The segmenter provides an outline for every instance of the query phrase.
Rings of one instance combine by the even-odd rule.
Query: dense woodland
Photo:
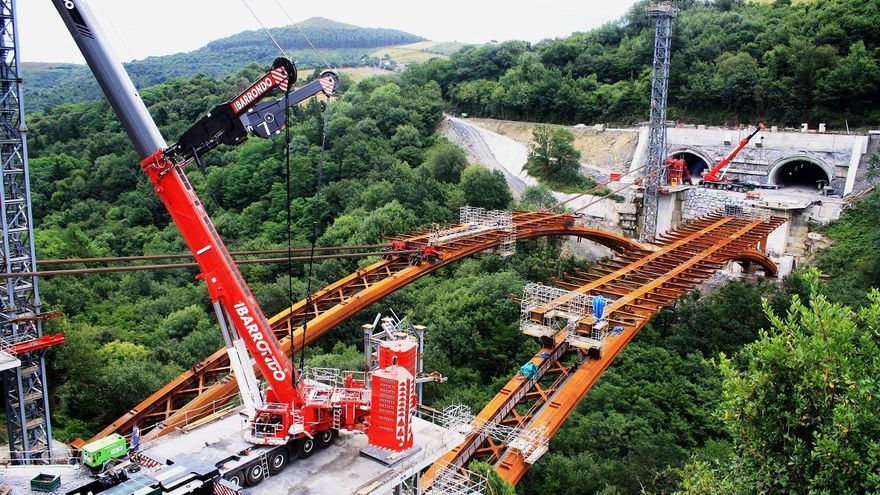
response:
[[[533,467],[516,490],[526,494],[755,493],[869,493],[880,489],[877,419],[880,390],[880,296],[870,290],[880,284],[880,194],[872,192],[824,231],[833,244],[810,259],[827,278],[795,274],[782,283],[734,282],[709,292],[694,292],[658,315],[620,356],[552,440],[550,452]],[[307,247],[316,223],[318,245],[370,244],[409,228],[456,219],[459,205],[532,209],[552,201],[545,189],[531,189],[515,203],[500,174],[466,162],[463,151],[435,134],[445,105],[463,107],[462,90],[470,84],[496,84],[490,95],[507,95],[504,85],[538,66],[537,75],[576,63],[549,63],[550,47],[572,42],[586,64],[605,60],[580,78],[598,81],[586,100],[620,90],[630,93],[618,116],[645,105],[644,70],[619,70],[633,78],[601,82],[591,73],[616,78],[609,69],[648,38],[638,8],[625,20],[582,35],[530,47],[516,43],[466,50],[450,59],[411,67],[398,76],[370,78],[356,85],[343,78],[343,94],[326,110],[314,100],[292,113],[292,229],[295,247]],[[66,317],[48,322],[47,331],[65,333],[68,342],[50,355],[55,435],[60,439],[86,438],[185,369],[223,345],[203,285],[194,279],[195,270],[172,270],[40,279],[44,310],[60,310]],[[520,243],[514,257],[485,256],[450,266],[399,291],[328,334],[306,351],[307,364],[357,369],[361,362],[359,325],[390,308],[428,327],[426,367],[450,377],[446,384],[426,386],[427,402],[434,407],[463,402],[478,410],[539,346],[518,332],[518,304],[508,298],[529,281],[544,282],[588,261],[566,256],[561,241],[545,239]],[[185,252],[185,245],[137,165],[138,158],[105,100],[55,106],[28,117],[37,251],[41,259]],[[281,137],[208,153],[205,171],[193,167],[186,172],[231,250],[284,247],[287,239],[284,141]],[[785,30],[781,20],[771,29],[748,16],[759,13],[804,21],[805,9],[849,8],[836,16],[846,34],[871,14],[852,2],[834,0],[813,6],[745,5],[729,1],[689,6],[681,16],[677,51],[706,52],[709,61],[731,32],[755,40],[736,28],[747,20],[769,40],[812,33],[810,29]],[[226,78],[199,76],[172,80],[143,90],[143,96],[164,134],[172,140],[216,103],[249,85],[265,68],[249,66]],[[267,315],[289,305],[287,272],[280,265],[243,266],[243,271]],[[312,287],[321,287],[371,260],[324,260],[316,263]],[[305,294],[304,265],[294,265],[292,300]],[[493,107],[488,99],[487,112],[545,108],[541,100],[529,100],[528,107]],[[875,31],[859,35],[876,61]],[[685,37],[687,24],[720,38]],[[809,101],[806,113],[824,112],[816,100]],[[847,54],[854,33],[839,38]],[[556,113],[527,116],[557,122]],[[823,17],[811,10],[808,26]],[[316,202],[319,168],[323,184]],[[676,99],[676,112],[689,111]],[[867,120],[867,107],[854,111]]]
[[[880,0],[847,0],[751,2],[739,0],[681,0],[676,3],[683,9],[674,22],[669,101],[669,119],[695,123],[732,124],[748,123],[760,119],[776,125],[798,126],[802,122],[825,122],[834,127],[875,125],[880,118],[878,100],[880,86]],[[471,115],[569,124],[607,122],[626,125],[647,119],[653,50],[653,21],[644,15],[648,0],[639,1],[624,18],[587,32],[533,44],[517,41],[462,49],[447,60],[434,59],[418,72],[422,80],[437,80],[453,108]]]

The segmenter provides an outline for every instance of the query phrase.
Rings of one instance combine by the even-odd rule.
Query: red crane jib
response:
[[[725,168],[739,153],[750,141],[758,132],[765,129],[765,125],[762,123],[758,125],[754,131],[740,141],[736,148],[733,150],[713,167],[710,171],[705,174],[704,179],[705,181],[716,182],[723,180],[718,173]]]
[[[164,204],[202,271],[197,277],[205,280],[212,302],[220,302],[269,385],[265,402],[278,402],[292,405],[297,408],[303,405],[302,394],[292,385],[296,381],[296,371],[286,356],[249,288],[220,237],[182,168],[182,164],[177,164],[165,157],[163,149],[142,161],[140,166],[148,175],[155,187],[155,191]]]

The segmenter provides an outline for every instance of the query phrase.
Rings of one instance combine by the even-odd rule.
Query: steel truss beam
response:
[[[42,335],[39,295],[36,276],[15,276],[14,274],[34,271],[35,258],[25,121],[19,61],[18,29],[15,0],[0,0],[0,169],[0,221],[2,228],[0,254],[3,273],[11,276],[0,280],[0,339],[13,346],[23,342],[39,340]],[[16,356],[23,362],[20,367],[4,371],[2,378],[10,448],[10,458],[17,464],[51,460],[52,456],[51,439],[52,435],[46,384],[45,361],[43,351],[36,350]]]
[[[663,166],[666,158],[667,138],[666,124],[668,85],[670,66],[673,19],[679,12],[672,1],[649,3],[647,14],[656,20],[654,43],[653,69],[651,93],[649,134],[647,164],[644,173],[643,213],[644,217],[641,237],[642,241],[651,240],[656,236],[659,204],[659,186],[664,183],[666,176]]]

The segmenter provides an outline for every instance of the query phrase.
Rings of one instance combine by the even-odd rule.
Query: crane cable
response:
[[[572,213],[578,213],[595,204],[610,197],[620,191],[627,188],[632,187],[635,183],[625,183],[619,188],[609,191],[603,195],[598,196],[591,202],[572,211]],[[664,169],[669,166],[664,164],[661,167],[646,174],[642,178],[644,179],[649,178],[664,171]]]
[[[273,0],[278,7],[285,15],[291,23],[302,36],[319,58],[324,64],[328,69],[332,69],[330,65],[325,58],[319,51],[305,33],[292,18],[287,11],[278,0]]]
[[[267,27],[261,20],[247,2],[247,0],[241,0],[242,4],[243,4],[266,33],[269,37],[271,41],[280,52],[285,58],[289,58],[278,42]]]
[[[287,245],[287,301],[290,308],[293,304],[293,281],[292,256],[293,252],[292,245],[292,197],[291,188],[292,182],[291,178],[290,155],[291,138],[290,125],[290,116],[291,110],[289,104],[289,97],[292,84],[288,84],[285,94],[285,136],[284,140],[285,146],[284,153],[285,171],[286,193],[286,223]],[[289,340],[293,343],[293,331],[292,324],[289,328]],[[309,263],[312,263],[314,256],[314,250],[312,249],[309,256]],[[296,373],[292,373],[291,379],[294,386],[296,385],[295,380]]]
[[[324,110],[322,114],[322,121],[321,153],[319,159],[315,193],[313,201],[311,246],[310,257],[308,264],[306,286],[306,296],[305,317],[303,321],[302,340],[300,352],[300,370],[304,370],[306,339],[310,310],[314,309],[312,298],[312,286],[315,251],[318,234],[320,202],[327,137],[327,131],[329,108],[329,99],[324,104]]]
[[[329,98],[325,105],[323,116],[322,136],[321,149],[313,208],[312,230],[307,275],[306,305],[305,309],[306,317],[303,323],[303,333],[300,360],[300,370],[304,370],[305,347],[309,313],[313,306],[311,285],[312,283],[319,219],[320,194],[323,180],[324,157],[326,149],[326,141],[329,104]],[[289,307],[293,306],[292,239],[292,207],[290,155],[291,136],[290,129],[290,119],[291,109],[289,103],[289,96],[293,86],[289,84],[285,94],[285,149],[284,153],[286,192],[286,218],[288,253],[287,274],[288,284],[287,291]],[[273,35],[245,0],[240,0],[267,34],[275,46],[285,58],[289,58]],[[322,61],[330,68],[329,64],[302,30],[291,21]],[[293,341],[293,328],[291,324],[288,337]],[[278,6],[290,18],[286,11],[276,0]],[[291,378],[295,380],[296,372]]]
[[[557,204],[555,208],[560,208],[570,202],[583,196],[590,195],[595,192],[599,192],[602,189],[608,186],[612,181],[609,180],[603,183],[599,183],[592,188],[586,191],[576,194],[569,198]],[[647,167],[648,165],[646,164],[631,170],[624,174],[619,177],[617,181],[618,181],[624,177],[634,174],[634,173]]]

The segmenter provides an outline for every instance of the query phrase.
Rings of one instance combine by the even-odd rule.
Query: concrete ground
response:
[[[462,435],[418,418],[414,418],[413,429],[415,447],[419,449],[415,454],[400,461],[390,467],[360,454],[360,449],[367,445],[367,436],[359,433],[342,432],[334,444],[323,450],[319,449],[308,459],[295,459],[279,474],[264,480],[256,486],[246,488],[252,495],[272,495],[282,493],[295,493],[305,495],[320,495],[388,493],[388,487],[431,464],[446,452],[463,440]],[[224,418],[192,430],[169,435],[151,446],[145,453],[152,458],[161,461],[178,457],[185,458],[193,456],[211,464],[240,450],[243,446],[242,433],[244,425],[243,416],[232,414]]]
[[[0,467],[0,487],[12,488],[12,495],[20,495],[31,494],[36,495],[45,493],[30,490],[30,480],[41,474],[60,475],[62,484],[56,493],[63,493],[88,483],[92,480],[90,474],[84,469],[79,466],[54,465],[52,466],[10,466]]]

